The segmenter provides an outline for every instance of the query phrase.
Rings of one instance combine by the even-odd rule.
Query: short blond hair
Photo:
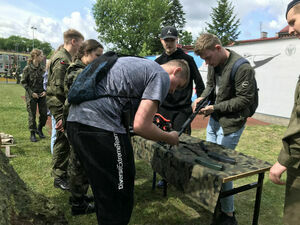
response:
[[[81,39],[84,40],[84,36],[78,31],[74,29],[70,29],[68,30],[63,33],[64,43],[66,44],[70,43],[70,42],[72,39],[79,40]]]
[[[195,51],[196,55],[198,55],[202,54],[205,50],[214,50],[216,45],[221,45],[221,42],[217,36],[213,34],[207,33],[202,33],[198,38],[195,43],[194,49],[194,53]]]
[[[300,4],[299,3],[295,5],[292,9],[294,10],[294,14],[300,14]]]
[[[186,82],[183,88],[186,88],[188,86],[190,79],[190,70],[189,65],[187,61],[183,59],[173,59],[175,60],[171,60],[164,64],[167,64],[165,65],[180,67],[181,69],[181,71],[175,75],[185,80]]]

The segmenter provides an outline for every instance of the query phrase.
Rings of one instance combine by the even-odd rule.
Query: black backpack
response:
[[[110,51],[100,56],[87,66],[85,68],[77,77],[71,87],[68,94],[68,102],[71,104],[79,104],[82,102],[90,100],[94,100],[101,97],[97,95],[96,87],[103,77],[105,77],[114,64],[118,58],[118,54],[114,52]]]
[[[249,110],[250,112],[249,117],[253,116],[258,106],[259,102],[259,98],[258,94],[259,88],[258,90],[257,83],[255,77],[254,78],[255,93],[254,98],[252,104],[251,102],[249,106]],[[230,78],[231,81],[233,86],[234,86],[235,82],[235,75],[238,69],[241,65],[245,63],[249,63],[250,65],[249,61],[244,58],[239,58],[234,64],[231,71]]]

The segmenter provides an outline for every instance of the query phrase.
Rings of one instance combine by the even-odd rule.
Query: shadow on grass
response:
[[[159,225],[163,224],[166,225],[210,225],[212,218],[212,213],[211,213],[187,198],[183,193],[178,191],[171,185],[168,186],[168,192],[167,197],[163,197],[163,189],[158,189],[152,190],[152,175],[153,173],[151,167],[142,161],[136,161],[136,173],[135,196],[135,204],[132,218],[130,224]]]

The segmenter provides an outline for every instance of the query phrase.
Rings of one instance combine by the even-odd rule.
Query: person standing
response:
[[[67,173],[70,151],[70,146],[67,138],[64,132],[63,123],[63,106],[66,99],[64,89],[64,82],[65,76],[67,69],[72,61],[72,56],[74,56],[77,52],[84,39],[83,35],[75,29],[70,29],[65,31],[63,37],[64,41],[64,45],[52,56],[50,63],[48,78],[47,95],[47,105],[56,122],[55,129],[56,127],[56,139],[54,144],[53,153],[53,160],[52,175],[54,178],[54,187],[59,188],[63,190],[69,190],[69,185],[67,179]]]
[[[182,90],[177,90],[172,94],[168,94],[166,98],[162,104],[159,108],[158,112],[167,119],[171,120],[173,130],[179,131],[184,123],[192,113],[192,109],[191,104],[192,104],[193,82],[195,83],[195,87],[197,96],[200,97],[205,87],[201,76],[195,62],[193,58],[184,52],[181,48],[177,48],[178,37],[178,33],[175,27],[171,26],[167,26],[162,29],[160,41],[164,49],[164,52],[155,61],[161,65],[171,60],[176,59],[183,59],[187,61],[189,66],[190,72],[190,79],[188,84],[186,88]],[[186,129],[186,133],[190,135],[191,133],[191,126],[189,125]]]
[[[214,87],[216,94],[214,103],[201,109],[200,113],[210,117],[207,127],[206,134],[206,140],[215,143],[222,145],[230,149],[234,150],[239,141],[241,135],[244,129],[247,118],[250,114],[249,106],[254,100],[256,90],[255,79],[255,72],[249,63],[242,64],[236,72],[234,81],[232,83],[230,76],[235,62],[242,57],[232,50],[227,49],[222,46],[220,40],[213,34],[206,33],[200,35],[195,44],[194,52],[202,58],[208,66],[207,81],[206,87],[201,97],[196,99],[193,104],[193,109],[195,109],[197,103],[210,92]],[[217,222],[218,225],[236,225],[237,223],[234,212],[234,203],[233,196],[220,199],[221,205],[221,215]],[[233,189],[233,182],[228,182],[222,185],[222,191]]]
[[[189,80],[189,71],[188,64],[183,60],[173,60],[161,66],[151,60],[135,57],[119,57],[110,70],[101,80],[97,85],[97,91],[101,98],[83,102],[79,104],[71,104],[67,121],[67,127],[68,137],[84,168],[88,177],[95,199],[97,219],[99,225],[124,225],[129,223],[133,207],[133,200],[135,169],[133,150],[131,145],[130,138],[126,130],[127,125],[123,119],[123,111],[130,109],[133,121],[133,129],[136,134],[148,139],[156,141],[162,141],[171,145],[176,145],[179,143],[178,132],[174,131],[166,132],[160,129],[152,122],[159,105],[162,103],[168,92],[172,93],[179,88],[185,88]]]
[[[95,212],[95,206],[91,202],[94,198],[87,196],[87,193],[89,185],[86,174],[83,169],[77,154],[71,144],[70,152],[70,156],[69,167],[68,171],[71,197],[70,196],[71,210],[72,215],[88,214]],[[67,118],[69,111],[69,104],[67,98],[68,93],[71,86],[75,80],[78,75],[83,71],[86,66],[95,60],[95,59],[103,54],[103,46],[97,41],[93,39],[90,39],[83,42],[79,49],[78,53],[75,55],[75,59],[73,63],[68,67],[65,78],[64,84],[64,88],[66,99],[63,110],[64,112],[64,125]]]
[[[53,148],[56,137],[55,120],[53,116],[51,114],[49,109],[47,107],[47,116],[50,116],[51,118],[51,138],[50,149],[52,155],[53,153]],[[47,60],[46,64],[46,68],[45,72],[43,76],[43,86],[45,90],[47,89],[48,79],[48,73],[50,64],[50,60]]]
[[[37,133],[40,138],[45,138],[44,133],[43,135],[42,129],[45,125],[47,120],[46,92],[46,91],[43,87],[43,76],[45,69],[42,63],[44,56],[42,51],[38,49],[33,49],[30,54],[30,57],[28,61],[28,65],[24,68],[21,83],[23,87],[24,87],[26,91],[25,95],[28,114],[28,121],[30,133],[30,142],[37,142],[35,134]],[[36,117],[37,105],[39,112],[39,123],[37,128],[36,124]]]
[[[299,209],[300,211],[300,140],[300,75],[296,84],[294,101],[294,105],[288,127],[282,139],[283,145],[278,157],[278,161],[274,164],[270,170],[269,177],[273,183],[286,186],[285,195],[284,212],[283,221],[285,225],[292,225],[299,224],[300,218]],[[289,3],[287,7],[286,13],[286,17],[289,27],[289,34],[294,35],[300,38],[300,0],[294,0]],[[287,174],[287,178],[286,182],[280,180],[281,176],[286,170]]]

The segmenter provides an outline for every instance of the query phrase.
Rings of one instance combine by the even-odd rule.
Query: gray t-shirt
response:
[[[127,133],[121,120],[123,110],[129,106],[135,114],[140,102],[142,99],[157,100],[161,104],[167,95],[170,85],[170,81],[168,73],[158,64],[156,62],[146,59],[134,57],[120,57],[106,76],[101,80],[97,86],[98,94],[114,96],[116,97],[102,97],[95,100],[87,101],[77,105],[71,105],[67,121],[76,122],[114,132],[119,133]]]

